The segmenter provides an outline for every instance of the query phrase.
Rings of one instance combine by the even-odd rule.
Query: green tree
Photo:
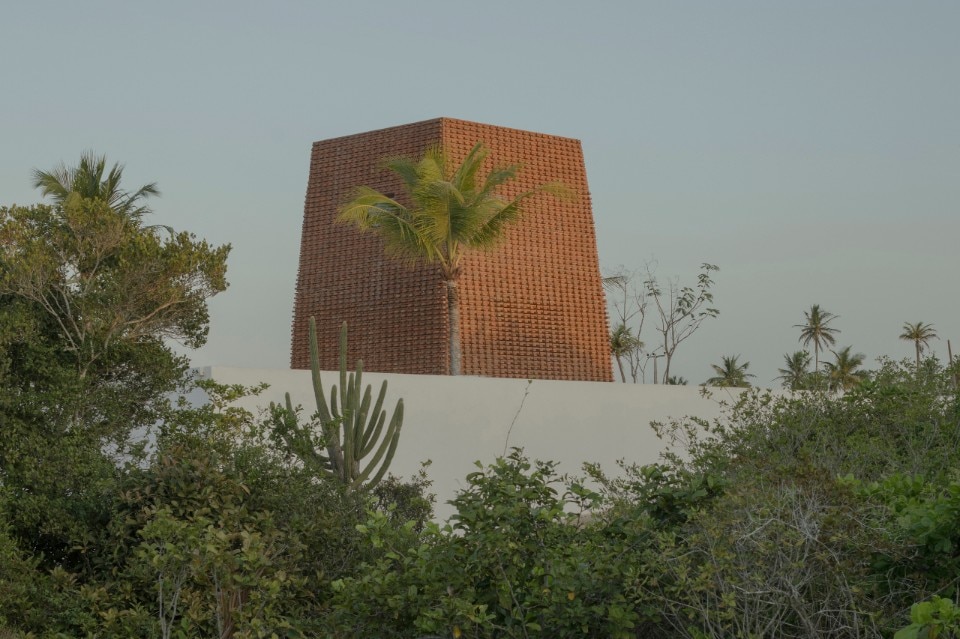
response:
[[[750,387],[751,385],[747,378],[751,378],[755,376],[746,372],[749,366],[749,362],[738,363],[739,354],[734,356],[723,356],[720,366],[715,364],[711,365],[716,375],[708,379],[705,383],[710,386],[727,387]]]
[[[624,324],[620,324],[612,331],[610,339],[611,351],[617,363],[622,382],[626,383],[626,377],[623,362],[625,358],[629,362],[633,381],[636,382],[637,370],[634,363],[639,361],[638,355],[643,346],[643,342]]]
[[[938,339],[937,334],[932,324],[926,324],[922,322],[911,324],[907,322],[903,326],[903,331],[899,337],[903,340],[914,342],[916,354],[916,365],[918,371],[920,366],[920,360],[923,350],[929,346],[929,341],[933,339]]]
[[[130,438],[131,431],[152,429],[169,393],[183,384],[187,363],[164,343],[170,337],[196,347],[206,340],[208,319],[206,299],[224,289],[228,246],[214,248],[186,233],[168,235],[142,226],[137,201],[151,188],[119,197],[114,210],[106,193],[121,193],[118,168],[105,180],[111,183],[91,198],[73,189],[54,205],[0,207],[0,424],[0,473],[9,492],[8,521],[12,534],[25,549],[48,564],[83,565],[109,511],[109,493],[118,476],[118,462],[136,460],[143,438]],[[88,161],[79,173],[98,172]]]
[[[960,636],[960,606],[951,599],[935,596],[931,600],[914,604],[911,608],[911,624],[900,630],[894,635],[894,639],[919,639],[923,637],[941,637],[945,639],[953,639]]]
[[[850,353],[852,347],[847,346],[837,351],[833,351],[836,360],[831,363],[826,363],[826,376],[829,387],[834,390],[849,390],[860,384],[867,376],[866,371],[859,370],[865,359],[865,355],[858,353]]]
[[[608,527],[596,526],[583,517],[583,509],[598,505],[598,495],[573,481],[566,486],[551,463],[531,462],[516,450],[509,456],[467,475],[465,487],[451,504],[458,510],[446,527],[429,526],[418,541],[384,530],[384,517],[374,517],[363,528],[371,542],[387,549],[382,558],[358,570],[356,576],[336,582],[332,607],[333,635],[347,637],[413,637],[436,636],[474,638],[556,638],[607,637],[623,639],[646,635],[636,631],[642,617],[625,598],[623,583],[641,580],[639,555],[643,545],[642,532],[628,524]]]
[[[72,192],[60,206],[0,207],[0,294],[30,304],[51,326],[61,346],[75,362],[81,377],[85,377],[93,365],[118,346],[170,339],[178,340],[191,347],[198,347],[206,341],[208,319],[206,299],[226,289],[226,259],[230,246],[214,247],[184,231],[165,239],[155,229],[142,227],[137,219],[112,209],[104,200],[85,198]]]
[[[115,211],[125,216],[140,219],[151,210],[140,202],[150,196],[160,195],[156,183],[149,183],[132,192],[121,189],[123,166],[116,163],[105,176],[107,158],[88,151],[81,155],[78,165],[69,167],[62,163],[51,171],[33,170],[34,187],[40,189],[43,195],[51,197],[56,204],[63,205],[71,193],[77,193],[81,198],[102,201]]]
[[[796,351],[790,355],[790,353],[784,354],[785,364],[785,368],[778,369],[781,375],[776,378],[782,380],[783,387],[792,390],[804,390],[809,385],[810,379],[809,363],[810,359],[810,354],[806,351]]]
[[[837,316],[821,309],[819,305],[814,304],[809,311],[805,312],[805,323],[794,326],[801,329],[800,340],[805,346],[812,343],[814,347],[815,372],[819,372],[820,368],[819,359],[819,353],[825,346],[832,346],[835,342],[835,334],[839,333],[839,330],[828,326],[831,321],[837,318]]]
[[[960,458],[960,402],[948,372],[931,365],[917,374],[909,367],[883,361],[881,368],[842,396],[820,393],[779,396],[751,390],[726,406],[724,416],[716,421],[678,420],[656,427],[664,440],[681,442],[682,451],[665,455],[666,467],[628,468],[627,477],[618,480],[615,514],[634,520],[664,512],[681,515],[665,519],[669,527],[657,536],[642,573],[656,577],[640,587],[640,602],[661,601],[662,624],[645,636],[690,638],[746,636],[808,637],[888,637],[907,622],[903,617],[910,604],[936,593],[955,593],[960,557],[960,489],[954,471]],[[663,474],[681,480],[664,485]]]
[[[484,175],[481,170],[488,153],[482,143],[477,143],[459,166],[454,167],[440,147],[429,148],[420,159],[396,158],[386,161],[386,167],[401,177],[409,205],[366,186],[357,187],[349,201],[339,207],[338,221],[356,226],[361,232],[374,232],[383,239],[387,254],[411,263],[419,261],[437,264],[447,291],[449,329],[450,375],[461,374],[460,312],[458,287],[463,257],[469,249],[490,249],[501,240],[507,228],[521,217],[523,202],[540,192],[565,193],[560,185],[548,184],[507,199],[496,192],[516,177],[521,167],[513,165],[496,168]]]

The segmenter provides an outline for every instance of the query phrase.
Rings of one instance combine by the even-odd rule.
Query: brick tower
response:
[[[307,318],[316,316],[322,369],[337,369],[337,332],[341,322],[348,321],[350,361],[361,358],[367,371],[444,375],[448,370],[447,293],[435,265],[419,264],[411,268],[385,256],[381,239],[334,222],[337,206],[348,199],[353,187],[365,185],[402,199],[401,180],[381,166],[384,158],[394,156],[418,157],[428,146],[440,144],[450,160],[458,165],[479,140],[490,150],[484,170],[516,162],[523,167],[501,195],[509,198],[548,182],[561,182],[576,192],[572,198],[559,199],[541,193],[525,202],[523,219],[508,229],[503,241],[493,250],[468,252],[459,282],[464,375],[545,379],[613,381],[604,295],[599,269],[593,220],[581,146],[577,140],[447,118],[438,119],[316,142],[313,146],[305,205],[292,334],[291,367],[309,368]]]

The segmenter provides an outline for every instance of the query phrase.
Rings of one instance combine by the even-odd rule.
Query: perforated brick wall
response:
[[[337,332],[342,321],[349,322],[349,361],[362,357],[365,370],[442,375],[448,372],[448,338],[446,292],[435,265],[406,266],[384,256],[381,239],[334,222],[337,206],[348,198],[354,186],[366,185],[399,198],[403,192],[399,179],[381,166],[385,156],[416,156],[429,146],[440,143],[453,162],[459,163],[479,140],[491,151],[484,169],[518,162],[524,168],[502,193],[506,198],[556,180],[575,190],[573,197],[561,200],[543,193],[526,202],[524,218],[507,232],[504,241],[491,251],[474,251],[465,256],[460,284],[463,372],[468,375],[546,379],[612,381],[607,321],[589,194],[581,147],[578,140],[445,118],[316,142],[313,146],[304,217],[293,324],[291,367],[309,368],[307,320],[316,316],[322,368],[337,369]]]

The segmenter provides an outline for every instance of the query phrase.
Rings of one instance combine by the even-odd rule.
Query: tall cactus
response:
[[[403,399],[399,400],[385,431],[386,411],[382,409],[388,384],[384,380],[371,411],[371,384],[361,395],[362,361],[357,361],[356,372],[347,372],[347,323],[343,323],[340,330],[339,351],[340,394],[336,385],[332,385],[329,402],[325,398],[321,381],[315,319],[311,317],[309,321],[309,340],[313,388],[317,407],[315,417],[319,422],[322,436],[318,442],[308,428],[299,424],[289,393],[285,395],[286,411],[278,411],[274,407],[274,431],[304,464],[320,472],[337,478],[350,490],[373,487],[383,478],[392,460],[398,443],[403,417]],[[372,453],[372,457],[364,464],[364,460]]]

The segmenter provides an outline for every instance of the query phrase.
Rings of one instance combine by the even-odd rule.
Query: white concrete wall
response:
[[[399,398],[403,397],[405,414],[399,446],[390,472],[406,477],[419,471],[421,461],[432,460],[428,473],[437,497],[437,516],[446,517],[451,511],[445,504],[464,483],[464,476],[475,469],[472,462],[491,463],[509,447],[522,447],[531,458],[558,461],[560,472],[578,474],[584,462],[598,462],[608,474],[616,474],[618,459],[644,464],[656,461],[665,446],[651,430],[650,422],[691,415],[709,419],[720,414],[718,400],[731,397],[724,389],[712,389],[714,399],[703,399],[699,387],[512,379],[364,373],[363,384],[373,384],[374,398],[383,379],[388,381],[387,400],[388,418]],[[221,383],[253,385],[266,381],[271,387],[258,397],[245,399],[240,405],[255,412],[273,401],[282,403],[285,391],[310,415],[315,409],[309,371],[207,367],[200,373]],[[329,398],[330,385],[338,382],[338,372],[322,373],[325,393]]]

